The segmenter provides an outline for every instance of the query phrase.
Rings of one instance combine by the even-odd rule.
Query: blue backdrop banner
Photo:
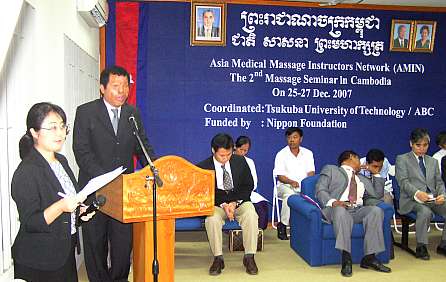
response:
[[[253,141],[249,156],[255,160],[259,177],[259,192],[271,200],[272,194],[272,172],[275,154],[286,145],[285,129],[290,126],[301,127],[304,132],[303,146],[313,151],[317,172],[326,164],[334,164],[341,150],[351,149],[363,156],[370,148],[381,148],[392,164],[397,154],[409,151],[409,133],[416,127],[427,127],[433,140],[438,132],[444,128],[446,87],[446,70],[445,63],[446,37],[443,33],[446,17],[444,13],[347,9],[308,8],[282,6],[227,4],[218,10],[219,32],[214,38],[190,41],[203,20],[198,12],[192,20],[191,3],[149,2],[140,3],[138,44],[137,73],[132,75],[136,80],[136,102],[142,113],[146,130],[158,156],[167,155],[179,155],[194,163],[210,156],[210,140],[217,132],[227,132],[236,138],[240,135],[248,135]],[[421,25],[428,25],[428,47],[417,48],[415,40],[420,38]],[[407,26],[403,35],[408,43],[407,48],[397,48],[395,41],[401,24]],[[107,41],[126,36],[114,33],[115,27],[107,25]],[[107,49],[107,63],[112,63],[114,44]],[[112,10],[112,20],[119,11],[117,7]],[[433,141],[429,152],[438,150]],[[120,21],[111,21],[118,26]]]

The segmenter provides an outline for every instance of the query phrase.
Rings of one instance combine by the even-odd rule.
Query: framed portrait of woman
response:
[[[393,19],[392,21],[390,41],[390,50],[393,51],[409,52],[411,49],[411,45],[413,34],[413,21],[407,20],[401,20]]]
[[[414,26],[414,34],[412,42],[412,51],[417,52],[427,52],[431,53],[433,52],[435,37],[436,25],[436,21],[415,21]]]
[[[212,3],[206,2],[200,3],[196,2],[192,2],[191,7],[190,41],[192,46],[198,45],[207,46],[225,46],[226,42],[226,7],[224,3]]]

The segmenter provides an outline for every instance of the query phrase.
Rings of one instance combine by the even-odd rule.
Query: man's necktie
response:
[[[419,165],[422,173],[423,173],[424,177],[426,177],[426,168],[424,164],[423,157],[421,156],[418,157],[419,161]]]
[[[421,171],[425,178],[426,178],[426,168],[424,164],[423,157],[424,156],[420,156],[418,157],[419,161],[419,164]],[[427,193],[431,193],[432,192],[430,188],[427,185],[426,187],[426,191]]]
[[[112,123],[112,125],[116,136],[117,133],[119,120],[118,115],[118,109],[114,108],[112,109],[111,110],[113,114]]]
[[[352,177],[350,182],[348,198],[351,203],[356,203],[357,197],[357,185],[355,177],[355,173],[352,173]]]
[[[228,191],[233,189],[232,180],[230,175],[228,171],[226,170],[224,165],[221,166],[221,167],[223,171],[223,184],[224,190],[226,190]]]

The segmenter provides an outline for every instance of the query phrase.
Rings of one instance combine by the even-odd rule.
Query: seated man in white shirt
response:
[[[277,188],[278,195],[283,201],[281,212],[281,219],[277,226],[278,234],[278,238],[281,240],[289,240],[285,229],[289,223],[290,209],[287,204],[287,200],[289,196],[300,192],[300,184],[302,180],[308,176],[311,176],[315,174],[315,168],[313,154],[310,150],[300,146],[303,139],[303,130],[297,127],[291,127],[286,130],[285,135],[287,139],[287,146],[286,146],[276,154],[274,172],[278,179]]]

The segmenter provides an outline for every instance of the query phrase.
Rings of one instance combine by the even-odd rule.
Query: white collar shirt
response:
[[[221,190],[226,190],[224,189],[223,180],[223,170],[221,166],[223,165],[223,164],[219,162],[213,156],[213,160],[215,169],[216,180],[217,184],[217,188]],[[224,166],[226,170],[229,174],[231,178],[231,180],[233,179],[230,165],[229,161],[227,162],[226,162]],[[231,186],[234,187],[234,185]]]
[[[104,99],[103,100],[105,105],[107,109],[107,111],[109,115],[110,121],[112,121],[114,116],[113,111],[112,113],[112,109],[118,109],[118,119],[119,121],[121,111],[121,107],[119,107],[117,108],[111,105]]]
[[[348,182],[342,195],[341,196],[340,201],[348,201],[349,189],[352,176],[354,172],[353,168],[350,168],[352,167],[346,165],[342,165],[341,167],[346,173],[348,178]],[[360,178],[356,175],[355,174],[355,178],[357,185],[357,197],[356,204],[353,206],[362,206],[363,204],[363,200],[365,189],[364,183],[361,182]]]
[[[297,156],[294,155],[288,145],[277,153],[275,158],[274,175],[281,175],[285,176],[291,180],[299,182],[299,186],[303,179],[307,177],[309,172],[314,172],[315,170],[314,159],[312,151],[301,146],[299,152]]]

